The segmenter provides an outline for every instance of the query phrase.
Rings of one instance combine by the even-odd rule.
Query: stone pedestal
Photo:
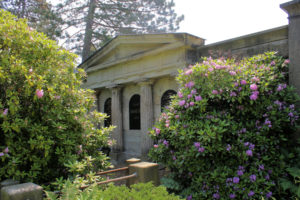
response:
[[[300,0],[295,0],[280,5],[280,6],[288,15],[289,22],[288,33],[289,58],[290,59],[289,78],[289,83],[295,87],[298,94],[300,95]]]
[[[152,128],[154,121],[154,116],[153,97],[152,86],[153,82],[149,81],[144,82],[140,83],[141,91],[141,129],[142,133],[141,140],[141,154],[143,158],[146,158],[149,150],[152,147],[153,143],[152,139],[149,137],[148,132],[149,129]]]
[[[129,179],[129,185],[135,184],[138,183],[144,183],[152,181],[152,183],[156,186],[157,186],[161,183],[159,181],[158,168],[158,164],[156,163],[144,162],[141,162],[137,163],[129,165],[129,174],[137,173],[137,177],[135,178]]]
[[[123,151],[124,150],[123,135],[123,128],[122,109],[122,88],[118,87],[114,87],[113,89],[112,87],[112,117],[111,115],[112,121],[112,125],[116,126],[112,134],[112,138],[116,141],[116,144],[113,146],[112,153],[119,153]]]
[[[1,190],[1,200],[42,200],[43,198],[42,193],[43,195],[43,189],[42,187],[32,183],[23,183],[25,184],[20,184],[3,187]]]

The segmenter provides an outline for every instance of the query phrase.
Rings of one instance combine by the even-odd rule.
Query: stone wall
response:
[[[198,48],[198,58],[210,56],[214,57],[218,57],[222,56],[229,57],[233,56],[239,58],[247,56],[251,56],[269,51],[277,51],[281,55],[288,58],[288,25],[280,27],[264,31],[235,38],[203,46]]]

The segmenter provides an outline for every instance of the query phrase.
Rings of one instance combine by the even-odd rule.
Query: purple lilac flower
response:
[[[272,61],[270,64],[273,66],[276,64],[275,61]]]
[[[266,195],[266,198],[268,198],[272,197],[272,192],[268,192]]]
[[[156,128],[155,130],[157,135],[160,133],[160,129]]]
[[[238,176],[242,176],[244,174],[243,170],[238,170],[237,173]]]
[[[239,83],[237,82],[235,82],[234,85],[236,87],[238,87]]]
[[[262,164],[263,165],[259,165],[259,170],[264,170],[264,165]]]
[[[200,142],[194,142],[194,146],[197,148],[199,148],[201,146]]]
[[[9,114],[8,113],[8,109],[6,108],[3,112],[2,114],[5,115]]]
[[[268,173],[265,177],[266,180],[270,180],[270,177]]]
[[[235,96],[233,97],[237,96],[236,92],[232,92],[231,91],[230,96]]]
[[[258,88],[259,87],[255,84],[251,84],[250,87],[251,90],[256,91]]]
[[[160,146],[158,144],[154,144],[153,146],[154,148],[158,148]]]
[[[176,156],[173,155],[172,158],[175,162],[176,159]]]
[[[197,93],[195,89],[194,88],[191,92],[192,96],[193,95]]]
[[[179,115],[175,115],[175,118],[178,119],[181,117]]]
[[[255,182],[256,180],[256,176],[257,175],[253,174],[249,176],[251,182]]]
[[[292,104],[288,107],[293,110],[295,109],[295,105],[293,104]]]
[[[4,150],[4,154],[5,152],[6,154],[9,153],[9,150],[7,146]]]
[[[190,69],[186,71],[185,74],[185,75],[189,75],[193,73],[192,69]]]
[[[0,152],[0,157],[4,156],[4,153],[2,152]]]
[[[231,199],[233,199],[237,196],[233,193],[229,195],[230,200]]]
[[[258,82],[259,80],[259,78],[255,77],[254,76],[251,80],[255,82]]]
[[[189,99],[193,98],[192,97],[192,94],[190,94],[186,97]]]
[[[190,81],[190,82],[186,84],[186,87],[190,89],[196,84],[192,81]]]
[[[228,73],[232,76],[236,75],[236,72],[235,71],[231,71]]]
[[[264,123],[266,125],[270,128],[272,127],[272,123],[271,122],[267,117]]]
[[[194,106],[195,103],[194,102],[190,102],[190,106]]]
[[[200,147],[198,150],[198,152],[202,152],[201,153],[205,151],[205,148],[204,147]]]
[[[255,193],[252,191],[251,190],[248,194],[249,197],[253,196]]]
[[[241,80],[240,84],[241,82],[241,85],[246,85],[247,84],[246,80]]]
[[[252,150],[255,148],[255,145],[251,143],[249,145],[249,149]]]
[[[289,64],[290,62],[289,58],[288,60],[287,58],[284,62],[284,64]]]
[[[294,117],[294,115],[291,111],[288,115],[290,117]]]
[[[177,93],[179,98],[183,98],[183,94],[180,92]]]
[[[180,102],[179,100],[179,106],[184,106],[185,104],[185,100],[181,100]]]
[[[213,196],[214,199],[219,199],[220,197],[219,193],[214,193]]]
[[[184,107],[187,109],[187,107],[188,109],[190,105],[188,104],[190,103],[186,103]]]
[[[201,101],[202,99],[203,98],[199,95],[200,96],[195,96],[195,100],[197,101]]]
[[[164,140],[163,143],[167,148],[169,146],[169,142],[166,140]]]
[[[252,93],[250,96],[250,100],[255,100],[253,101],[257,100],[258,96],[257,93]]]
[[[229,144],[227,144],[226,150],[229,151],[231,150],[231,145]]]
[[[218,91],[217,90],[212,90],[212,94],[216,94],[214,95],[218,94]]]
[[[283,88],[281,84],[279,84],[276,90],[279,92],[283,90]]]
[[[233,179],[233,183],[237,184],[238,182],[239,184],[239,179],[240,181],[239,177],[234,177]]]
[[[188,200],[192,200],[192,195],[190,195],[185,199]]]
[[[249,146],[249,142],[245,142],[244,145],[245,147]]]
[[[247,149],[246,154],[251,157],[253,156],[253,154],[252,150],[248,150]]]
[[[209,69],[208,67],[208,71],[212,72],[214,69],[210,67]]]

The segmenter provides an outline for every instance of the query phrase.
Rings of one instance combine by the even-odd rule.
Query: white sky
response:
[[[180,28],[177,32],[186,32],[202,38],[206,39],[206,44],[220,41],[244,35],[277,27],[288,24],[287,15],[279,6],[283,3],[290,1],[291,0],[174,0],[175,4],[175,10],[177,14],[184,14],[186,19],[181,23]]]

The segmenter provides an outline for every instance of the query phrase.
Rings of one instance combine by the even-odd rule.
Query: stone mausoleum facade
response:
[[[267,51],[276,51],[281,55],[290,59],[290,83],[296,87],[298,93],[300,94],[300,0],[295,0],[281,5],[281,8],[289,14],[289,25],[220,42],[214,44],[206,45],[204,39],[185,33],[146,34],[136,35],[120,35],[115,37],[81,64],[78,66],[85,69],[88,76],[86,81],[84,87],[96,90],[97,100],[97,109],[101,112],[107,113],[110,117],[104,122],[103,126],[115,125],[116,127],[111,136],[116,142],[112,149],[111,158],[116,161],[123,161],[128,158],[133,157],[140,157],[145,158],[149,149],[153,144],[147,133],[159,116],[163,108],[168,105],[171,95],[176,94],[178,86],[175,80],[178,70],[186,67],[199,61],[202,56],[234,56],[239,57],[250,56]]]

